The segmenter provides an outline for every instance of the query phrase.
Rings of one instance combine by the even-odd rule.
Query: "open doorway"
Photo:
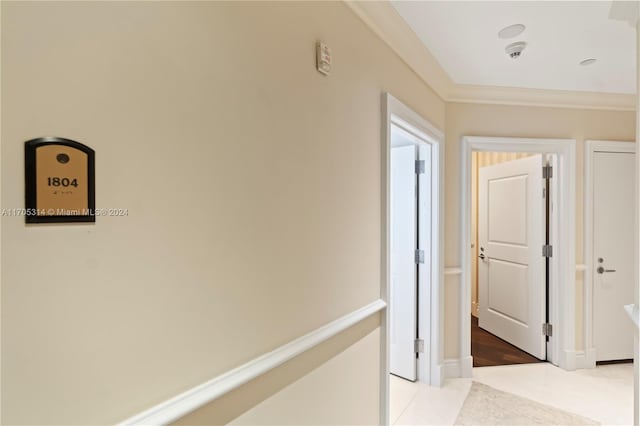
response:
[[[392,122],[391,129],[390,172],[390,298],[389,302],[390,322],[390,373],[410,381],[417,381],[418,355],[424,352],[424,341],[420,339],[420,331],[418,325],[419,315],[429,315],[419,309],[420,291],[427,291],[430,287],[430,272],[432,268],[429,242],[431,238],[431,177],[425,166],[431,163],[431,147],[424,139]]]
[[[531,330],[541,334],[548,333],[546,344],[546,360],[566,370],[574,370],[579,364],[579,354],[576,348],[576,274],[575,251],[576,244],[575,213],[575,141],[566,139],[542,139],[464,136],[461,142],[461,207],[462,231],[460,235],[461,277],[461,287],[459,311],[460,337],[459,370],[455,377],[472,377],[473,359],[471,355],[472,263],[472,251],[471,246],[474,240],[471,230],[472,180],[472,162],[473,152],[512,152],[551,155],[553,169],[550,190],[547,194],[551,206],[549,221],[550,232],[549,241],[551,255],[548,259],[548,321],[537,324],[531,324]],[[542,258],[544,247],[540,245],[538,253]]]
[[[382,153],[384,174],[382,184],[383,248],[383,261],[381,296],[388,306],[384,311],[381,341],[381,355],[384,372],[381,376],[381,419],[390,419],[390,406],[398,407],[397,400],[405,396],[397,387],[398,383],[412,384],[396,376],[440,387],[444,378],[442,366],[443,358],[444,293],[442,287],[444,271],[443,256],[444,238],[443,227],[444,193],[443,189],[444,135],[421,116],[389,94],[384,94],[383,127],[385,142]],[[396,389],[395,393],[390,399],[391,389]]]
[[[395,415],[407,393],[402,391],[403,385],[414,385],[396,376],[440,387],[445,377],[442,366],[444,350],[444,292],[441,285],[444,280],[444,232],[443,228],[444,206],[444,135],[420,115],[389,94],[384,94],[383,127],[385,142],[383,149],[382,213],[383,221],[383,262],[381,296],[388,306],[384,311],[381,341],[381,356],[384,369],[381,378],[381,418],[385,424]]]
[[[553,160],[552,156],[538,153],[510,152],[472,152],[471,252],[471,352],[474,367],[505,365],[541,362],[546,360],[546,343],[548,339],[540,325],[549,323],[548,298],[549,259],[551,252],[544,247],[550,247],[549,199],[551,173]]]

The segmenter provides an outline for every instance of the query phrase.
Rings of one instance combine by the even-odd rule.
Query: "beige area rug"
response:
[[[599,423],[587,418],[574,414],[509,393],[501,391],[480,383],[473,382],[471,388],[455,423],[457,425],[591,425],[599,425]]]

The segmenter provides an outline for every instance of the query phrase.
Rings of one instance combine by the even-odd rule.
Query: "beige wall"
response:
[[[583,262],[582,220],[583,216],[583,151],[584,141],[589,139],[633,141],[635,133],[635,112],[627,112],[556,108],[448,103],[446,114],[446,151],[445,180],[446,240],[445,257],[447,266],[460,266],[460,216],[459,211],[460,189],[460,141],[463,136],[527,137],[536,138],[567,138],[576,140],[577,169],[576,208],[576,257],[578,264]],[[448,276],[446,284],[447,309],[446,314],[445,357],[457,357],[459,352],[459,316],[457,304],[460,284],[459,276]],[[577,347],[582,348],[582,277],[577,275]]]
[[[96,150],[96,206],[128,208],[128,217],[99,217],[94,225],[25,226],[23,217],[2,217],[2,422],[8,424],[112,424],[203,382],[377,299],[380,287],[381,159],[381,94],[389,91],[441,129],[445,123],[445,104],[342,3],[2,2],[2,208],[23,208],[23,141],[43,135],[64,136],[87,144]],[[366,330],[329,342],[321,364],[286,364],[280,376],[235,391],[234,417],[292,383],[300,407],[317,406],[318,422],[370,423],[379,413],[379,390],[371,380],[379,375],[378,316]],[[287,412],[286,395],[247,413],[244,422],[296,423],[303,412]],[[329,78],[315,71],[315,42],[322,39],[332,48],[334,64]],[[335,395],[317,390],[341,386],[340,375],[351,381]],[[216,412],[216,402],[206,412]]]

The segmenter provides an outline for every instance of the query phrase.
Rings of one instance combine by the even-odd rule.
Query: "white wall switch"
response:
[[[317,70],[324,75],[328,75],[331,69],[331,49],[325,44],[319,41],[316,45],[316,56]]]

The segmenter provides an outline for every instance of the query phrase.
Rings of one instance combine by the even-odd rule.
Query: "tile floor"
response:
[[[633,364],[618,364],[599,366],[595,369],[585,369],[568,372],[547,363],[476,368],[473,369],[473,380],[520,396],[592,419],[606,425],[631,425],[633,421]],[[472,379],[448,379],[441,389],[418,383],[413,383],[391,375],[390,386],[390,420],[392,425],[453,425],[468,393]]]

